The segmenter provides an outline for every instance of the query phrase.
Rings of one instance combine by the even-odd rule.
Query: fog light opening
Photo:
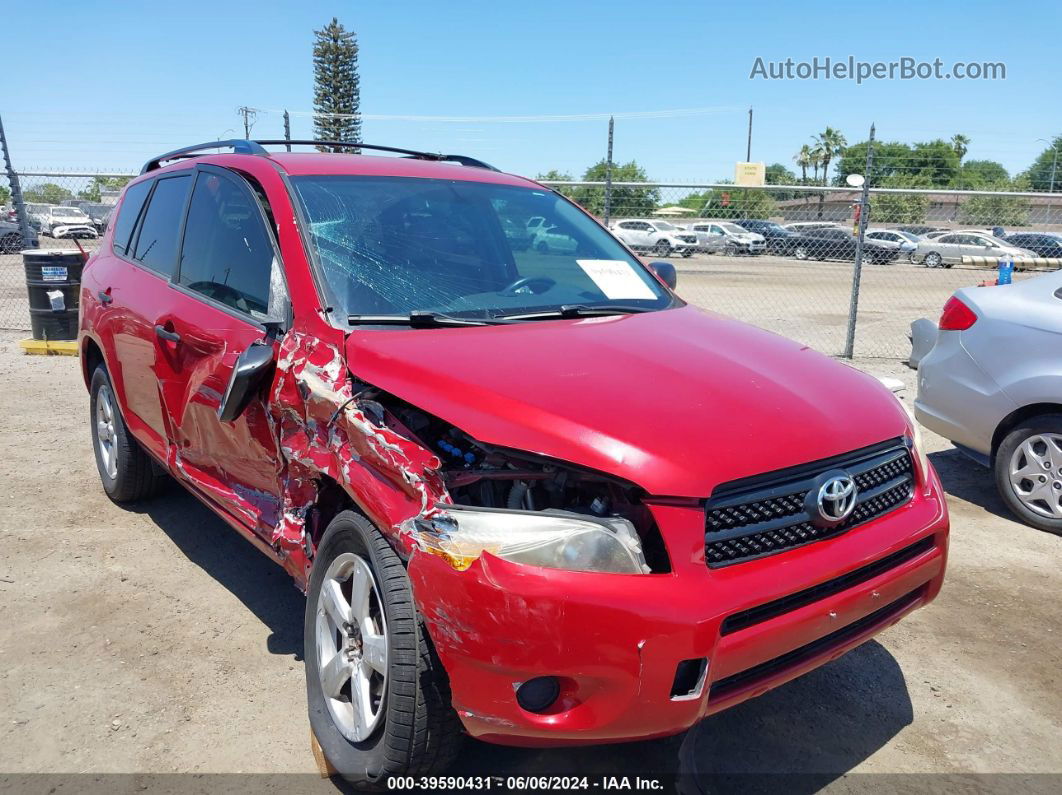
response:
[[[557,699],[560,693],[560,685],[558,679],[554,676],[543,676],[533,678],[521,684],[516,690],[516,698],[520,707],[528,712],[541,713],[549,709]]]
[[[698,658],[680,661],[677,667],[670,695],[671,700],[684,700],[698,698],[703,691],[708,665],[708,658]]]

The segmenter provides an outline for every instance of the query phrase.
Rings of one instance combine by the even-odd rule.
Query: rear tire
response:
[[[993,467],[997,489],[1009,509],[1023,522],[1037,529],[1062,535],[1062,435],[1062,414],[1043,414],[1024,421],[1009,432],[997,448]]]
[[[105,366],[101,364],[94,371],[90,384],[90,425],[95,459],[104,490],[111,499],[118,503],[132,503],[149,498],[159,493],[167,483],[167,475],[143,449],[127,430]]]
[[[453,761],[462,740],[462,727],[451,705],[449,682],[416,609],[405,567],[383,535],[364,516],[350,510],[339,513],[330,523],[319,544],[309,582],[304,627],[305,664],[310,725],[329,763],[350,783],[360,789],[384,788],[388,776],[419,776],[442,772]],[[386,678],[378,698],[373,726],[354,733],[360,739],[352,740],[350,726],[341,727],[344,702],[351,703],[350,684],[345,684],[336,698],[326,697],[321,652],[334,652],[341,644],[329,648],[331,626],[326,623],[322,637],[319,623],[329,614],[323,594],[338,590],[355,619],[358,614],[350,604],[357,571],[370,573],[372,589],[367,603],[377,605],[372,633],[348,632],[355,640],[344,640],[343,630],[338,630],[338,638],[363,650],[369,647],[361,640],[382,629],[386,651]],[[336,586],[342,576],[344,560],[353,566],[349,579]],[[354,657],[362,661],[360,650]]]
[[[802,245],[797,245],[793,250],[793,256],[798,260],[807,260],[809,257],[809,253],[807,248]]]

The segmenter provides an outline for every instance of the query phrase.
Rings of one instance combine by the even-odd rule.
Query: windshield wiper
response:
[[[348,315],[348,322],[353,325],[357,324],[376,325],[400,325],[415,328],[433,328],[459,326],[475,326],[498,325],[508,321],[494,318],[484,319],[462,318],[429,311],[413,311],[406,315],[370,315],[354,314]]]
[[[515,314],[504,315],[496,315],[495,318],[501,320],[529,320],[563,318],[571,318],[612,315],[641,313],[655,311],[656,308],[643,307],[624,305],[612,305],[590,306],[577,304],[573,305],[563,305],[557,309],[553,309]]]

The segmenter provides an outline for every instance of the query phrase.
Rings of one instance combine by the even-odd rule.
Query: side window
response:
[[[944,235],[936,239],[939,244],[955,244],[961,242],[961,236],[955,235]]]
[[[190,175],[182,175],[177,177],[159,179],[151,196],[136,238],[134,260],[148,268],[168,277],[172,275],[176,263],[178,238],[182,212],[191,180]]]
[[[125,194],[117,219],[114,224],[113,249],[116,254],[123,257],[127,255],[131,234],[152,183],[152,180],[145,180],[129,187]]]
[[[266,313],[268,306],[271,268],[275,254],[271,239],[262,221],[258,207],[249,191],[233,179],[201,171],[196,180],[187,218],[179,272],[180,284],[244,313]]]

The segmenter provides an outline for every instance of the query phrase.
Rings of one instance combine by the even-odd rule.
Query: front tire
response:
[[[0,239],[0,253],[8,254],[17,253],[22,249],[22,239],[20,234],[14,233],[10,233]]]
[[[994,462],[994,473],[998,491],[1010,510],[1024,523],[1047,532],[1062,534],[1062,414],[1045,414],[1028,419],[1009,432],[997,449]]]
[[[930,268],[935,268],[940,267],[943,261],[941,255],[936,252],[930,252],[924,257],[923,262],[924,266]]]
[[[441,772],[450,764],[458,749],[462,735],[459,721],[451,705],[448,681],[414,604],[409,580],[401,560],[378,530],[360,514],[345,510],[332,520],[322,538],[316,554],[308,588],[304,630],[305,662],[310,725],[329,763],[350,783],[363,788],[383,787],[388,776],[418,776]]]
[[[670,256],[672,247],[667,241],[659,241],[654,248],[654,252],[657,256],[664,257]]]
[[[112,385],[105,367],[101,363],[94,372],[90,384],[90,423],[95,459],[104,490],[111,499],[118,503],[131,503],[150,498],[162,490],[166,482],[166,474],[141,447],[128,431],[124,423]]]
[[[809,252],[807,248],[803,245],[799,245],[794,248],[793,252],[793,256],[798,260],[802,260],[803,261],[809,259]]]

